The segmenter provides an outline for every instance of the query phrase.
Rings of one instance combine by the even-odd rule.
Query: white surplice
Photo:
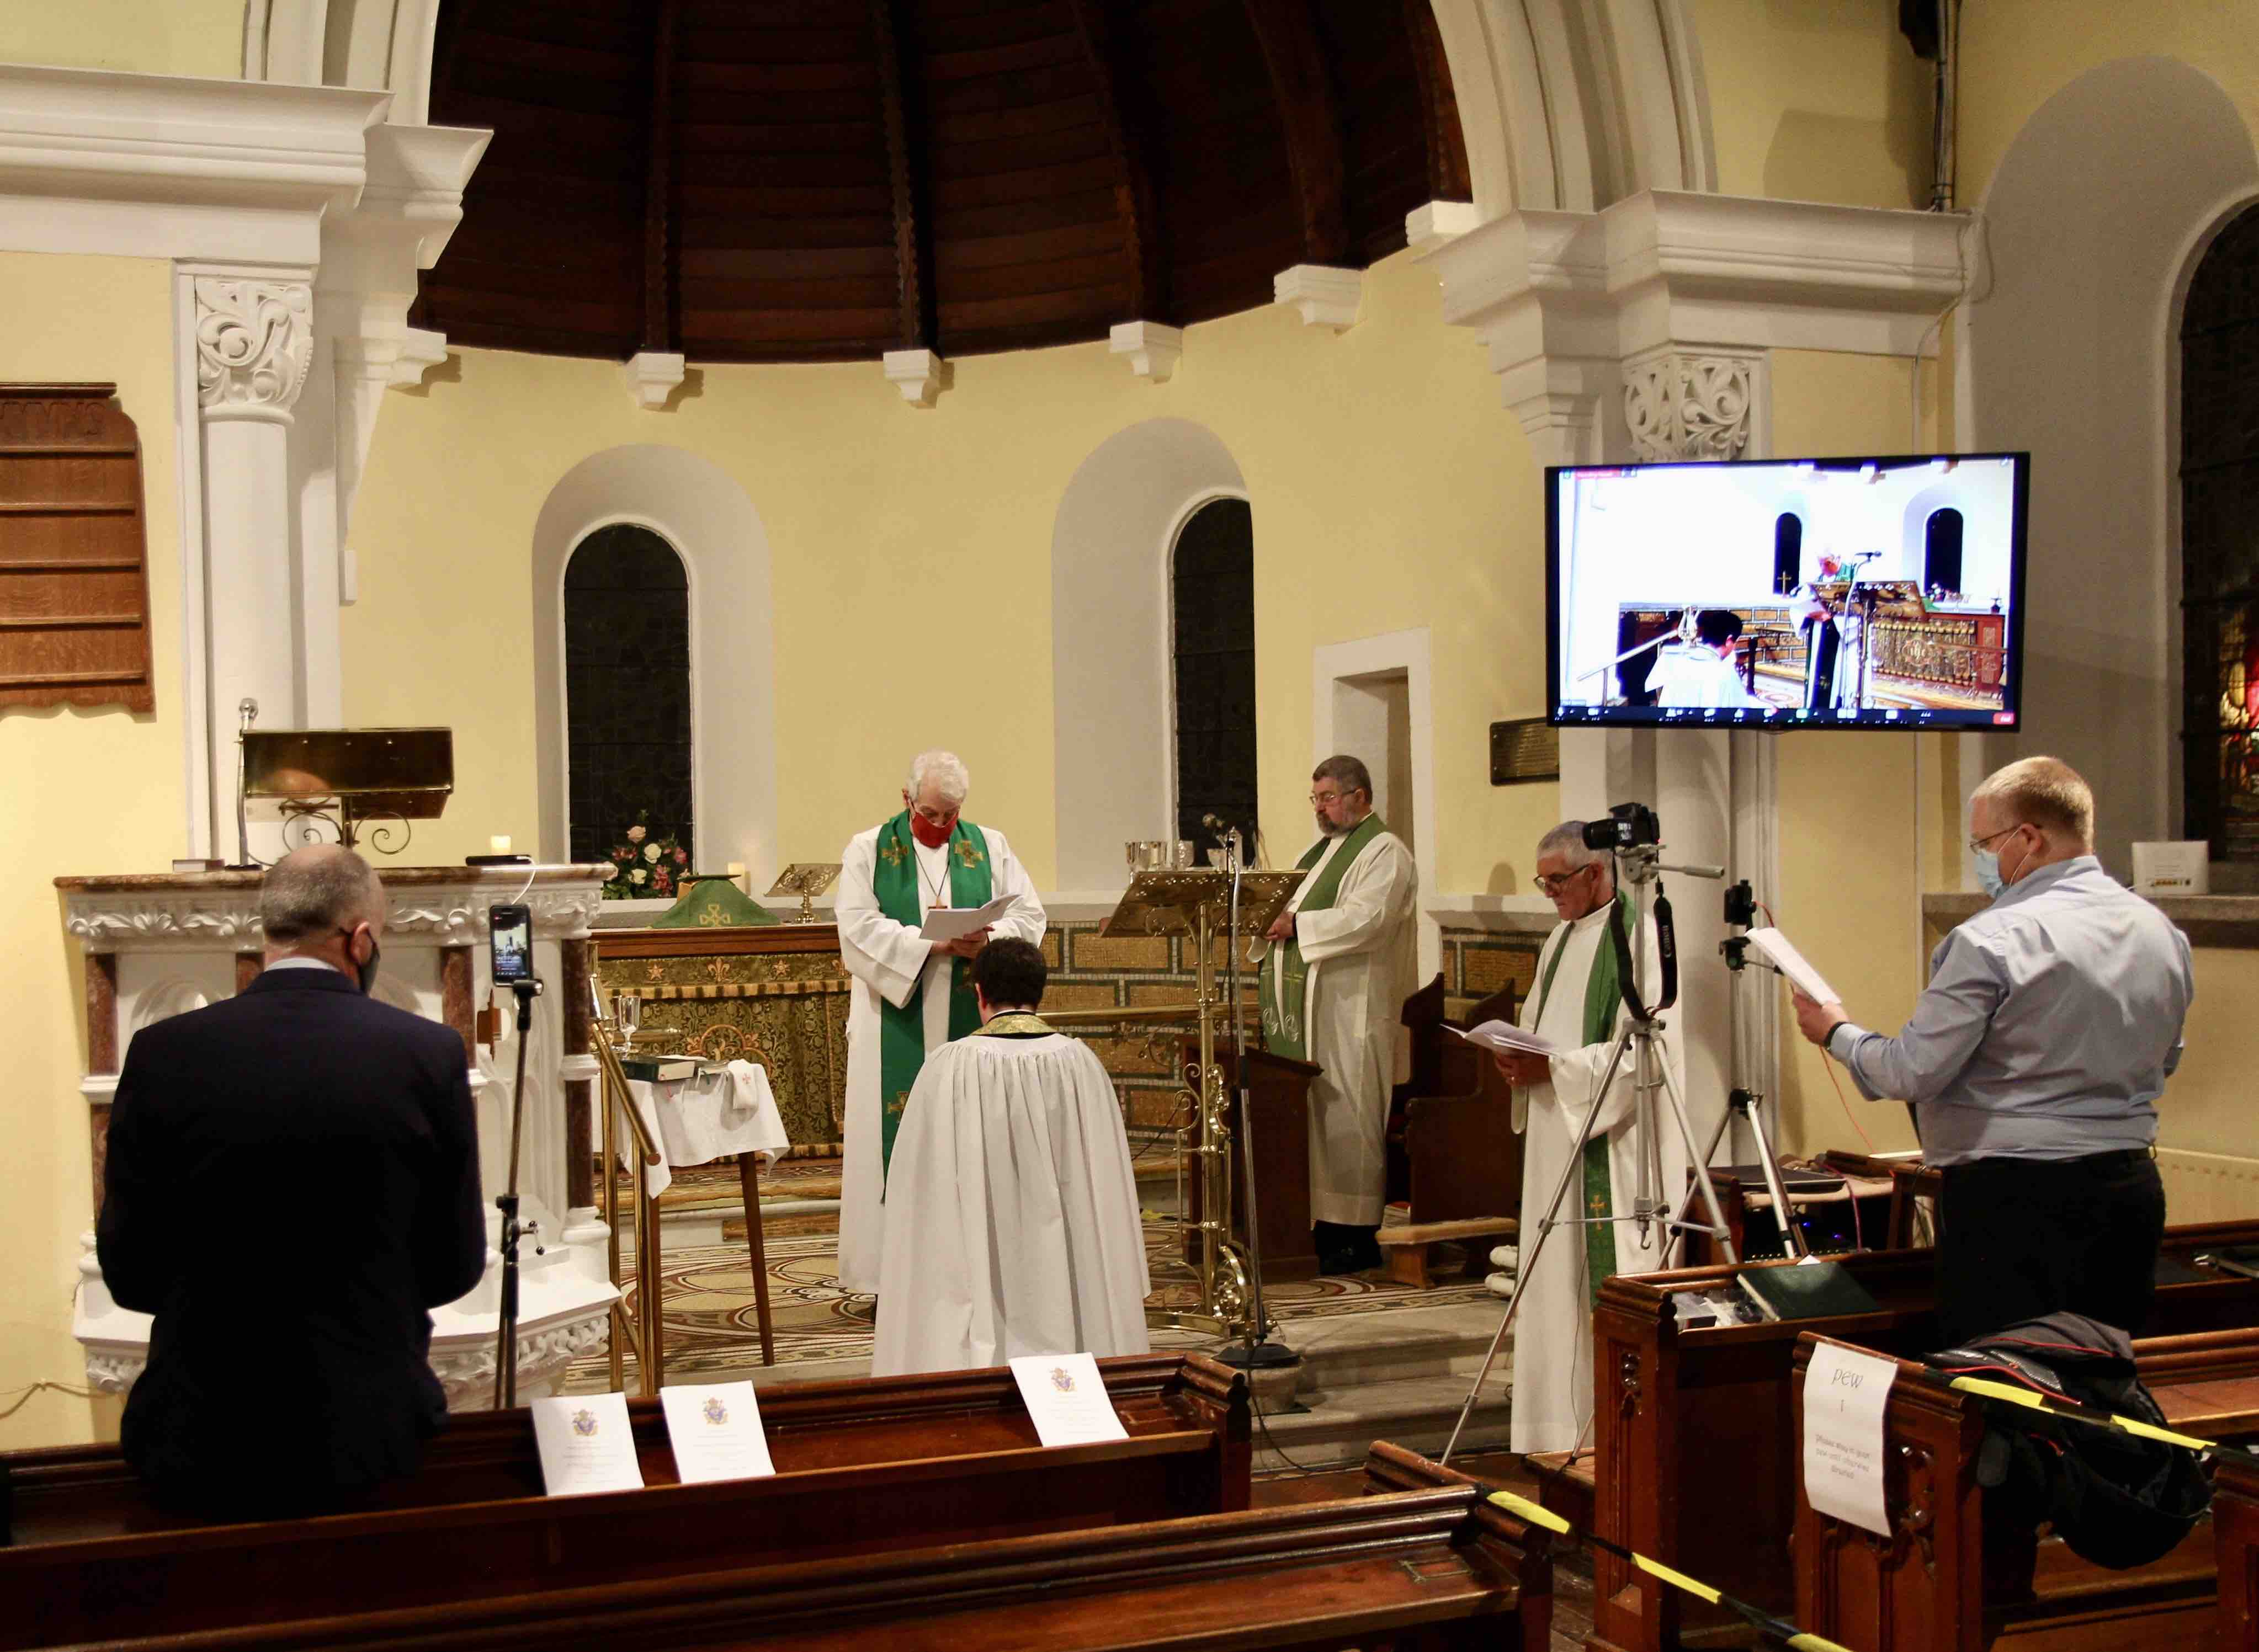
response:
[[[930,1054],[947,1043],[951,955],[937,954],[915,927],[895,922],[880,911],[873,889],[876,841],[883,824],[857,835],[844,850],[834,905],[843,964],[852,978],[838,1257],[839,1284],[849,1292],[868,1294],[878,1290],[884,1185],[881,1158],[880,999],[902,1007],[923,979],[926,986],[922,1006],[925,1048]],[[992,897],[1014,896],[1015,904],[992,929],[992,938],[1014,937],[1041,945],[1047,920],[1031,884],[1001,831],[981,825],[989,856]],[[947,844],[932,850],[913,840],[920,894],[920,915],[951,903]]]
[[[1513,1128],[1526,1135],[1519,1249],[1524,1268],[1537,1247],[1538,1231],[1606,1069],[1612,1045],[1584,1043],[1585,1002],[1593,958],[1608,939],[1608,905],[1554,930],[1541,951],[1537,972],[1517,1020],[1562,1050],[1551,1060],[1552,1082],[1514,1091]],[[1574,1449],[1591,1417],[1593,1400],[1592,1300],[1584,1228],[1566,1225],[1586,1211],[1581,1168],[1557,1212],[1563,1224],[1554,1229],[1528,1280],[1514,1327],[1510,1448],[1517,1453]],[[1633,1121],[1632,1050],[1626,1050],[1593,1127],[1607,1139],[1614,1214],[1628,1214],[1636,1193],[1637,1164]],[[1615,1273],[1651,1272],[1663,1265],[1665,1235],[1661,1222],[1650,1223],[1643,1247],[1635,1223],[1614,1223]],[[1663,1142],[1664,1199],[1676,1201],[1685,1179],[1685,1154],[1665,1100],[1657,1093],[1656,1108]],[[1644,997],[1651,1000],[1661,987],[1652,921],[1643,926],[1639,947]],[[1675,1012],[1664,1012],[1664,1050],[1683,1092],[1684,1061]],[[1557,951],[1561,959],[1540,1017],[1539,990]],[[1614,1031],[1621,1032],[1627,1016],[1619,1001]]]
[[[883,1375],[998,1366],[1020,1355],[1088,1352],[1101,1356],[1150,1350],[1143,1304],[1150,1285],[1135,1180],[1119,1103],[1106,1069],[1085,1043],[1056,1033],[1036,1037],[968,1036],[932,1053],[920,1072],[897,1136],[888,1184],[873,1373]]]
[[[1323,1069],[1309,1088],[1308,1150],[1313,1221],[1372,1227],[1380,1222],[1385,1203],[1386,1121],[1393,1084],[1409,1076],[1408,1036],[1401,1023],[1402,1005],[1417,972],[1416,868],[1410,851],[1398,837],[1384,830],[1367,842],[1343,875],[1331,907],[1304,914],[1298,902],[1338,851],[1346,837],[1331,838],[1288,905],[1296,914],[1296,937],[1308,968],[1304,1015],[1308,1058]]]

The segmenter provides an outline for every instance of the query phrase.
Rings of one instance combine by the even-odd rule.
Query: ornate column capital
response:
[[[312,355],[312,288],[308,281],[199,274],[193,281],[199,402],[206,419],[246,418],[287,424],[307,375]]]
[[[1666,349],[1626,363],[1623,389],[1625,418],[1635,459],[1650,463],[1691,460],[1730,460],[1741,458],[1751,444],[1760,360],[1757,356],[1685,352]]]

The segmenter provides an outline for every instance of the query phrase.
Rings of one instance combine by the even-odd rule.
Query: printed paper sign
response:
[[[545,1492],[552,1497],[640,1488],[643,1485],[625,1396],[616,1392],[536,1399],[531,1405]]]
[[[1898,1370],[1896,1362],[1824,1341],[1817,1344],[1807,1366],[1804,1389],[1803,1477],[1806,1498],[1815,1510],[1885,1536],[1891,1532],[1885,1500],[1884,1410]]]
[[[1043,1355],[1018,1356],[1008,1362],[1043,1446],[1049,1447],[1127,1439],[1127,1432],[1113,1407],[1093,1356],[1087,1352],[1066,1355]]]
[[[749,1380],[715,1385],[665,1385],[659,1392],[680,1480],[684,1484],[773,1476],[776,1471],[766,1444],[753,1385]]]

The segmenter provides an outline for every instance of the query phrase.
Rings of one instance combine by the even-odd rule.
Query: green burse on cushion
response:
[[[1809,1261],[1789,1265],[1745,1269],[1735,1275],[1740,1288],[1770,1321],[1793,1321],[1879,1313],[1879,1304],[1839,1264],[1829,1261]]]
[[[733,879],[724,876],[702,876],[690,885],[669,909],[653,920],[651,928],[703,928],[776,924],[781,921],[740,890]]]

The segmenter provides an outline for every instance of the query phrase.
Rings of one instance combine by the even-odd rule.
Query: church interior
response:
[[[658,1648],[986,1636],[996,1645],[1633,1648],[1802,1645],[2259,1648],[2259,1476],[2225,1449],[2195,1535],[2145,1569],[2098,1571],[2049,1536],[2006,1577],[1976,1489],[1978,1402],[1922,1383],[1941,1188],[1907,1105],[1869,1100],[1733,942],[1778,924],[1863,1029],[1906,1024],[1950,936],[1987,908],[1970,810],[2002,765],[2048,753],[2086,778],[2101,872],[2134,885],[2156,845],[2198,846],[2184,880],[2139,887],[2187,940],[2195,992],[2155,1120],[2166,1226],[2137,1367],[2174,1429],[2259,1445],[2259,1144],[2245,1090],[2259,1050],[2259,29],[2245,0],[82,0],[0,8],[0,989],[16,1017],[0,1221],[0,1644],[526,1645],[581,1631]],[[408,1492],[353,1515],[194,1528],[144,1509],[117,1454],[152,1319],[113,1299],[96,1252],[110,1114],[136,1035],[244,992],[261,972],[260,868],[343,823],[388,902],[373,996],[462,1033],[488,1208],[488,1275],[431,1315],[430,1360],[453,1416]],[[1038,913],[1043,1020],[1103,1064],[1130,1156],[1151,1347],[1099,1361],[1115,1432],[1054,1447],[1008,1371],[873,1375],[877,1299],[852,1267],[857,835],[917,815],[933,751],[961,758],[963,822],[1002,836]],[[1540,1233],[1505,1070],[1458,1036],[1493,1017],[1536,1027],[1562,905],[1540,839],[1631,802],[1659,818],[1675,918],[1679,1088],[1728,1212],[1661,1274],[1593,1274],[1573,1450],[1515,1448],[1514,1278]],[[1231,854],[1269,923],[1327,839],[1325,759],[1346,752],[1417,882],[1376,1025],[1393,1051],[1377,1267],[1333,1268],[1316,1171],[1322,1044],[1288,1056],[1255,1010],[1264,932],[1226,901]],[[1770,639],[1748,676],[1765,704],[1799,704],[1807,671],[1784,593],[1860,553],[1909,594],[1883,705],[1994,713],[2020,662],[2013,727],[1548,726],[1576,670],[1729,607]],[[1690,1321],[1745,1258],[1792,1256],[1760,1157],[1820,1178],[1805,1229],[1873,1299],[1854,1325]],[[1842,1349],[1892,1370],[1876,1526],[1817,1506],[1801,1475],[1805,1371]],[[677,1485],[661,1384],[753,1384],[773,1477]],[[517,1407],[625,1394],[643,1488],[544,1499],[553,1463]],[[1621,546],[1621,587],[1571,605],[1548,582],[1550,466],[1672,481],[1573,530]],[[1791,541],[1766,500],[1697,495],[1687,466],[1819,460]],[[234,1191],[279,1251],[339,1246],[319,1178]],[[2028,454],[2019,563],[2006,483],[1979,465],[1862,474],[1827,460]],[[640,1113],[681,1060],[735,1075],[695,1120]],[[494,907],[524,906],[538,997],[498,977]],[[503,1163],[538,1228],[510,1242],[492,1203]],[[232,1263],[254,1318],[275,1270],[254,1244]],[[300,1373],[260,1363],[239,1381],[286,1393]],[[1252,1359],[1269,1318],[1293,1364]]]

